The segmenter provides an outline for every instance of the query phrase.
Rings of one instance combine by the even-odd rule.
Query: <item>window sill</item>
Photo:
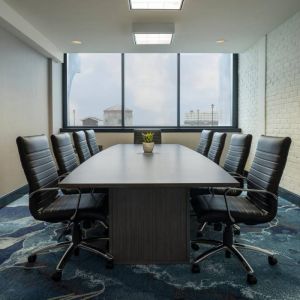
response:
[[[242,129],[229,126],[227,127],[122,127],[114,127],[116,128],[110,127],[70,127],[62,128],[61,127],[60,132],[70,132],[82,130],[92,129],[96,132],[101,132],[122,133],[127,133],[134,132],[135,129],[160,129],[162,133],[183,132],[200,132],[203,130],[211,130],[221,132],[233,132],[240,133]]]

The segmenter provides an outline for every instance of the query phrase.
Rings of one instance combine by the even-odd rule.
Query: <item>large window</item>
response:
[[[177,126],[177,54],[125,54],[125,126]],[[133,114],[132,120],[126,117],[127,110],[132,110]]]
[[[181,54],[181,60],[180,101],[180,120],[181,126],[201,126],[205,127],[210,126],[232,126],[232,55],[224,54]]]
[[[121,54],[68,54],[67,91],[67,95],[68,99],[67,103],[68,113],[68,126],[88,126],[92,127],[103,126],[122,126],[122,107],[121,96],[122,92],[121,85]]]
[[[234,93],[233,84],[233,54],[150,54],[146,53],[122,54],[93,54],[81,53],[79,54],[68,54],[66,58],[64,127],[80,127],[84,126],[93,127],[118,128],[145,127],[190,128],[218,126],[233,126],[234,115],[233,110],[234,103],[233,98]]]

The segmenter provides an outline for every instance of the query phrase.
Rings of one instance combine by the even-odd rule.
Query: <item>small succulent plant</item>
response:
[[[153,132],[145,132],[147,133],[142,133],[143,137],[143,141],[146,143],[151,143],[153,142],[154,134]]]

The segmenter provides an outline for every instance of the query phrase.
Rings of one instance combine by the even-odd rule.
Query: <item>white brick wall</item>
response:
[[[240,60],[239,75],[239,90],[240,99],[239,110],[240,126],[244,132],[254,133],[257,139],[259,133],[256,126],[265,127],[266,135],[281,136],[289,136],[293,139],[286,168],[280,185],[288,190],[300,195],[300,12],[267,35],[266,55],[267,59],[266,69],[263,69],[261,63],[257,54],[261,48],[260,42],[244,53],[239,56]],[[263,105],[266,107],[264,120],[256,118],[254,111],[259,108],[259,86],[258,79],[262,73],[266,74],[266,79],[263,84],[266,84],[266,98]]]
[[[292,145],[290,150],[289,157],[284,175],[281,182],[281,186],[300,195],[300,12],[279,27],[268,35],[267,50],[267,82],[266,121],[266,132],[268,135],[281,136],[290,136],[292,139]]]
[[[246,133],[251,133],[253,136],[252,145],[246,169],[249,170],[249,168],[253,159],[256,147],[258,137],[263,134],[265,134],[265,38],[263,38],[246,52],[239,55],[239,127]]]

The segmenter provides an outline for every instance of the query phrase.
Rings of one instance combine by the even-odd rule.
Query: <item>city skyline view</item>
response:
[[[124,85],[125,107],[133,112],[132,119],[126,126],[177,126],[177,54],[140,54],[125,54]],[[82,126],[82,120],[91,116],[100,120],[98,126],[103,126],[103,112],[110,107],[121,106],[121,91],[122,83],[121,54],[88,54],[68,54],[68,105],[69,125],[74,125],[74,112],[75,114],[75,126]],[[185,126],[185,116],[192,111],[200,111],[204,113],[210,113],[212,103],[216,114],[220,109],[220,98],[227,105],[229,111],[231,104],[231,89],[222,95],[221,89],[223,78],[229,78],[231,73],[231,54],[180,54],[180,112],[181,126]],[[224,60],[227,64],[224,69]],[[219,112],[220,117],[223,112]]]

